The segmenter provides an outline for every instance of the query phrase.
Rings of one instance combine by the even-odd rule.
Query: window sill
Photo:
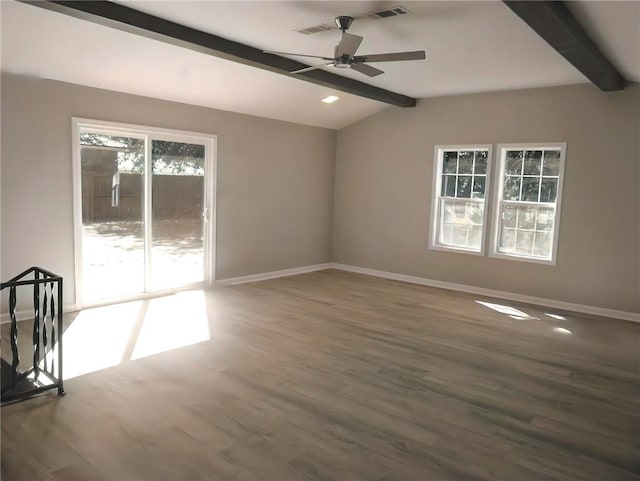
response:
[[[477,251],[460,247],[451,246],[439,244],[429,244],[428,249],[433,250],[452,253],[457,253],[473,255],[480,256],[484,256],[484,250]]]
[[[556,261],[555,256],[552,257],[552,259],[547,259],[532,257],[528,257],[516,254],[511,254],[493,251],[489,255],[490,257],[495,258],[524,262],[534,263],[538,264],[556,266]]]

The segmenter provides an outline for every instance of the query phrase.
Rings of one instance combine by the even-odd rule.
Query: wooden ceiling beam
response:
[[[416,99],[345,77],[320,69],[293,75],[289,72],[307,67],[306,64],[277,55],[265,53],[260,49],[192,28],[109,1],[73,1],[39,0],[35,1],[21,0],[25,3],[65,14],[77,18],[160,41],[177,46],[284,75],[380,102],[402,107],[413,107],[418,103]]]
[[[580,24],[562,1],[535,1],[503,0],[506,5],[559,53],[593,83],[603,91],[614,91],[624,89],[626,81],[623,77],[593,42]]]

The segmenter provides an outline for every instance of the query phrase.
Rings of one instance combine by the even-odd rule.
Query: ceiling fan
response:
[[[329,62],[323,64],[304,68],[289,73],[296,74],[318,69],[325,66],[332,65],[338,68],[350,68],[371,77],[375,77],[385,72],[369,65],[367,63],[376,62],[401,61],[412,60],[422,60],[426,59],[425,51],[414,51],[366,55],[355,55],[364,37],[346,33],[354,19],[349,16],[339,16],[335,18],[335,23],[342,32],[342,36],[340,41],[334,50],[334,57],[325,57],[313,55],[300,54],[272,51],[262,51],[266,53],[284,55],[291,55],[322,59]]]

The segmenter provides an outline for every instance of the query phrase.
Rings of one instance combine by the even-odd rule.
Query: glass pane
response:
[[[544,158],[543,175],[548,176],[555,176],[559,175],[560,150],[549,150],[544,152]]]
[[[553,231],[554,221],[555,209],[551,208],[541,207],[537,208],[536,229],[538,231]]]
[[[83,285],[84,301],[90,303],[105,299],[140,293],[144,292],[144,242],[143,201],[144,141],[140,139],[84,132],[80,133],[82,209]]]
[[[454,150],[453,152],[448,151],[444,152],[443,165],[443,173],[451,173],[455,174],[457,171],[457,158],[458,154]]]
[[[502,228],[501,231],[500,237],[499,250],[503,252],[514,252],[515,248],[515,231],[513,230]]]
[[[452,238],[453,224],[449,223],[445,223],[443,227],[440,238],[440,243],[445,244],[451,244],[452,240]]]
[[[152,283],[153,289],[165,289],[203,281],[204,277],[204,222],[203,218],[204,196],[204,145],[153,140],[152,145],[152,232],[151,249]]]
[[[471,198],[472,177],[470,176],[458,176],[457,193],[457,198]]]
[[[516,241],[515,252],[521,254],[527,255],[531,255],[533,250],[533,232],[520,231],[516,231]]]
[[[487,174],[487,156],[489,154],[485,151],[475,151],[475,161],[474,174]]]
[[[514,206],[503,206],[502,211],[502,226],[510,228],[516,228],[517,222],[517,216],[518,208]]]
[[[467,215],[469,222],[475,225],[483,225],[483,220],[484,204],[477,202],[469,202],[467,205]]]
[[[542,151],[527,151],[525,155],[523,175],[540,175],[541,170],[542,158]]]
[[[458,174],[471,174],[473,170],[473,152],[468,151],[464,151],[459,154],[459,167]]]
[[[518,214],[517,229],[527,229],[531,230],[535,229],[536,211],[537,209],[534,207],[518,207]]]
[[[506,175],[521,175],[522,169],[523,151],[507,151],[506,156],[505,171]]]
[[[467,240],[468,236],[469,226],[465,225],[457,224],[453,226],[452,244],[460,246],[467,246]]]
[[[543,177],[542,181],[540,198],[540,202],[555,202],[557,194],[557,188],[558,178],[545,178]]]
[[[442,175],[442,182],[441,195],[448,197],[455,197],[456,179],[456,175]]]
[[[552,250],[552,237],[550,233],[536,233],[535,240],[534,250],[533,255],[549,259],[551,258]]]
[[[473,187],[472,198],[484,198],[485,194],[485,190],[486,178],[485,176],[474,176],[473,183]]]
[[[444,223],[455,223],[455,203],[449,200],[443,199],[442,204],[442,219]]]
[[[521,177],[506,177],[504,183],[503,196],[503,200],[507,200],[520,201],[520,185]]]
[[[467,202],[453,201],[454,215],[455,217],[454,222],[459,223],[466,223],[467,212],[466,203]]]
[[[470,228],[468,245],[480,251],[482,239],[482,226],[473,226]]]
[[[539,188],[540,184],[540,180],[538,177],[528,178],[523,178],[522,199],[520,200],[525,201],[538,202]]]
[[[483,212],[484,204],[479,202],[446,198],[442,200],[442,226],[439,241],[444,244],[471,248],[479,250],[482,231]],[[475,233],[478,228],[480,233]]]

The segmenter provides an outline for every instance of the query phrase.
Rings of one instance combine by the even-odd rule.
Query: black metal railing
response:
[[[10,321],[10,331],[9,336],[11,355],[9,360],[0,357],[2,368],[1,385],[1,404],[3,405],[31,398],[48,390],[57,388],[59,395],[64,395],[62,369],[63,307],[63,278],[39,267],[32,267],[6,282],[0,284],[0,292],[8,290],[8,314]],[[28,302],[30,306],[27,312],[17,310],[20,303],[19,292],[29,291],[30,286],[33,292],[28,292]],[[28,322],[22,319],[32,320],[31,337],[21,329]],[[26,342],[21,338],[27,334]],[[24,359],[25,354],[29,355]]]

